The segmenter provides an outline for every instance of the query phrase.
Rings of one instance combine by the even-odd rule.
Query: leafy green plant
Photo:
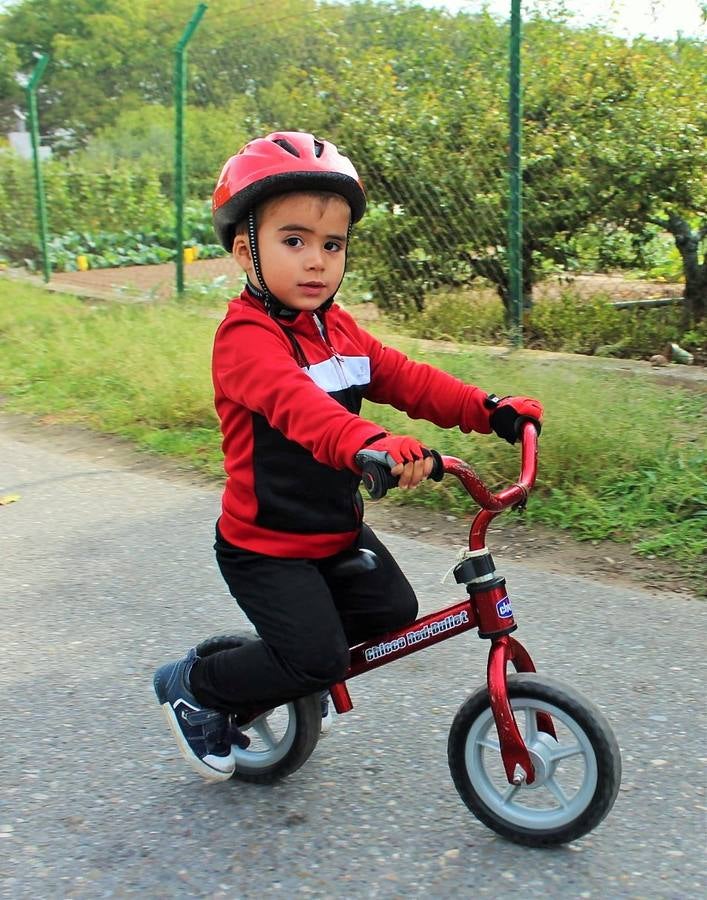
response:
[[[175,237],[173,231],[162,228],[153,232],[93,233],[69,232],[48,242],[52,269],[62,271],[76,271],[78,255],[85,256],[90,268],[108,268],[129,265],[150,265],[173,261],[175,254]],[[185,242],[196,249],[200,259],[216,258],[223,255],[223,248],[218,244],[203,244],[194,235],[189,235]],[[203,233],[197,227],[196,234]]]

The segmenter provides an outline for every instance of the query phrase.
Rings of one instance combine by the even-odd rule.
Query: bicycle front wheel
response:
[[[448,760],[453,781],[462,800],[478,819],[502,836],[517,843],[533,846],[561,844],[577,839],[595,828],[611,810],[619,789],[621,774],[620,751],[611,727],[597,707],[576,691],[560,682],[533,674],[514,674],[507,678],[509,700],[535,770],[535,781],[531,784],[512,785],[508,783],[500,754],[500,745],[486,687],[479,689],[466,700],[453,720],[448,743]],[[557,739],[538,728],[538,712],[551,716]]]

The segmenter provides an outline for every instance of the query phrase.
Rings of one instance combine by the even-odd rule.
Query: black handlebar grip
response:
[[[442,480],[444,475],[444,468],[442,458],[438,451],[434,449],[430,450],[433,460],[433,467],[429,479],[438,482]]]
[[[386,495],[389,488],[397,486],[398,482],[398,478],[391,475],[389,468],[383,464],[372,461],[367,461],[362,468],[362,482],[370,496],[374,501],[380,499]]]

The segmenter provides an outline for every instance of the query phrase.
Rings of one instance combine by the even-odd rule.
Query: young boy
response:
[[[528,417],[540,422],[543,408],[529,397],[498,398],[430,366],[412,361],[359,328],[351,316],[333,302],[344,275],[351,228],[363,215],[367,200],[353,164],[332,144],[298,132],[282,132],[252,141],[226,162],[213,196],[214,225],[221,241],[247,276],[245,290],[231,304],[214,340],[213,365],[216,407],[221,423],[227,479],[216,534],[216,559],[229,589],[261,638],[244,646],[199,658],[193,648],[185,658],[159,668],[153,686],[184,758],[203,776],[217,780],[230,778],[235,767],[226,714],[323,691],[346,674],[350,646],[409,624],[417,615],[416,595],[391,555],[364,522],[355,454],[364,447],[385,455],[403,490],[415,487],[431,473],[430,453],[414,437],[394,435],[359,415],[362,398],[390,405],[442,427],[496,434],[514,443],[517,424]],[[376,570],[341,579],[331,575],[332,562],[352,547],[373,551],[379,559]]]

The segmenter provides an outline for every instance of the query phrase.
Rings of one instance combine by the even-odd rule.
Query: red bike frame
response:
[[[534,483],[537,470],[537,430],[529,421],[521,427],[521,473],[517,482],[496,494],[492,494],[476,473],[462,460],[452,457],[442,457],[444,472],[456,476],[467,491],[482,507],[472,522],[469,539],[469,558],[483,561],[479,575],[467,582],[468,599],[418,619],[409,626],[352,647],[350,665],[344,680],[331,686],[330,691],[336,711],[341,714],[354,708],[345,681],[473,628],[479,628],[479,635],[491,640],[487,669],[487,681],[491,706],[499,738],[501,755],[509,784],[532,783],[535,777],[532,762],[514,717],[507,694],[506,670],[510,661],[517,672],[535,672],[535,667],[530,656],[522,644],[509,635],[516,627],[504,580],[496,575],[492,560],[485,546],[486,529],[493,518],[506,508],[523,506]],[[555,737],[550,715],[537,713],[537,728]]]

